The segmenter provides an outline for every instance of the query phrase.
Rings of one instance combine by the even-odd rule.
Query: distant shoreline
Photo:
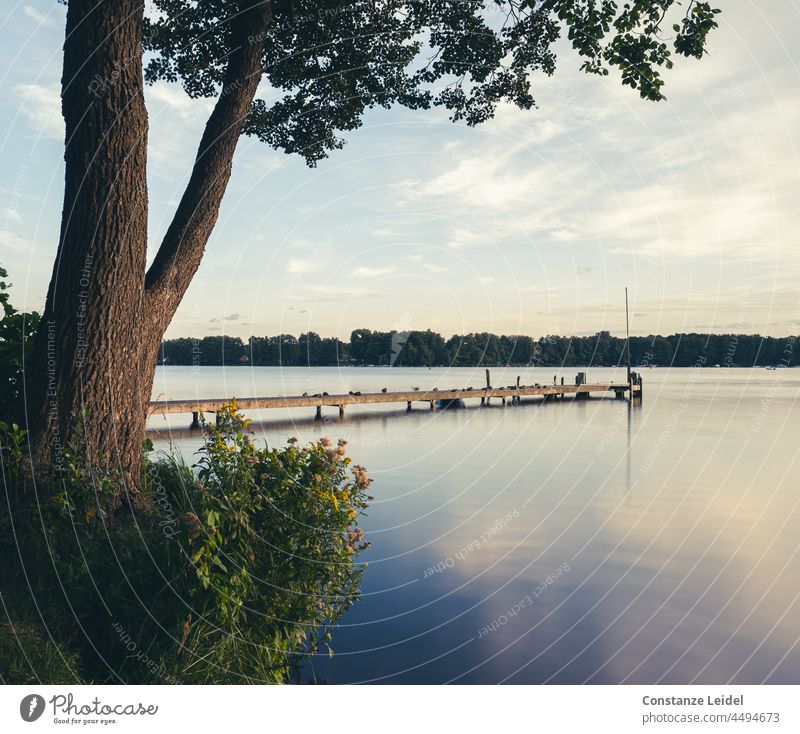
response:
[[[166,340],[162,343],[158,363],[167,366],[228,366],[245,365],[279,367],[365,366],[382,367],[496,367],[541,368],[613,367],[627,365],[628,359],[626,339],[603,331],[589,337],[495,335],[490,333],[474,333],[446,338],[433,331],[376,332],[366,329],[352,331],[349,341],[308,332],[297,337],[287,334],[243,339],[221,335]],[[663,367],[792,367],[800,365],[799,336],[774,337],[751,334],[687,334],[632,336],[630,340],[630,364],[643,368],[653,365]]]

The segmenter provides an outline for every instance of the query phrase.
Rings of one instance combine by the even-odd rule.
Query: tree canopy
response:
[[[273,366],[321,366],[368,365],[406,367],[449,366],[460,367],[488,367],[512,365],[544,367],[618,366],[627,363],[626,340],[603,330],[591,336],[544,336],[537,338],[521,335],[497,335],[485,332],[454,335],[446,339],[434,331],[383,332],[366,329],[352,331],[349,342],[308,332],[297,337],[287,334],[269,337],[250,337],[247,341],[231,336],[207,336],[201,339],[181,338],[163,341],[159,360],[169,365],[213,366],[234,365]],[[793,348],[798,336],[783,338],[759,335],[679,333],[667,336],[635,336],[630,339],[631,363],[666,367],[719,366],[723,367],[798,366],[800,362]]]
[[[613,0],[443,0],[395,1],[272,0],[266,25],[252,28],[246,43],[260,45],[264,80],[269,94],[253,99],[243,130],[275,148],[302,155],[311,166],[344,144],[340,134],[359,127],[367,108],[397,104],[412,108],[445,107],[453,120],[475,125],[491,117],[499,103],[508,102],[524,109],[533,108],[532,72],[554,73],[556,62],[555,44],[565,31],[587,74],[608,75],[613,68],[643,99],[662,100],[663,70],[671,68],[673,55],[701,57],[719,11],[706,2],[691,0],[683,7],[675,0],[633,0],[621,5]],[[235,18],[256,0],[152,0],[156,13],[144,21],[145,79],[151,83],[161,79],[181,83],[190,97],[214,97],[231,92],[245,80],[230,78],[227,60],[237,43]]]

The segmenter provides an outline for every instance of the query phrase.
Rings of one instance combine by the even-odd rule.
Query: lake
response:
[[[478,407],[474,399],[464,409],[430,411],[426,405],[351,406],[343,421],[335,408],[323,408],[323,421],[314,421],[314,408],[252,412],[258,439],[281,445],[288,439],[345,438],[354,461],[368,467],[375,499],[361,525],[373,546],[358,558],[367,563],[360,598],[333,633],[333,657],[319,653],[304,667],[304,679],[332,683],[800,683],[800,511],[800,369],[657,368],[644,370],[644,395],[640,405],[610,398],[546,403],[532,397],[520,405]],[[158,367],[154,394],[158,399],[241,397],[307,393],[477,387],[485,385],[484,368],[264,368]],[[492,368],[492,385],[551,383],[554,374],[571,384],[578,369]],[[589,382],[625,381],[625,369],[588,368]],[[186,428],[191,416],[151,417],[150,428]],[[173,444],[188,456],[199,446],[200,438],[177,431]]]

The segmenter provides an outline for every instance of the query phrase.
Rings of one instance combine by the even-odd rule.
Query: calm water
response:
[[[404,406],[353,406],[341,423],[335,408],[326,409],[322,423],[313,421],[313,409],[262,412],[259,436],[277,444],[292,436],[305,440],[326,435],[348,439],[350,454],[371,471],[375,499],[362,526],[374,545],[360,557],[370,564],[363,577],[362,596],[333,635],[334,657],[319,655],[307,667],[307,677],[327,682],[462,683],[724,683],[800,683],[800,510],[800,369],[645,369],[644,399],[639,407],[610,399],[545,404],[534,400],[512,407],[495,406],[431,412],[421,404],[408,414]],[[159,368],[153,395],[167,398],[239,396],[482,385],[484,369],[193,368]],[[492,384],[551,382],[554,372],[572,382],[577,369],[492,369]],[[624,370],[589,369],[589,381],[625,381]],[[185,427],[189,416],[151,419],[151,428]],[[199,438],[179,434],[174,443],[187,454],[198,446]]]

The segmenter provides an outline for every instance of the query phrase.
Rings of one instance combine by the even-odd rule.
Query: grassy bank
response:
[[[343,445],[325,439],[302,447],[292,440],[286,448],[256,447],[234,404],[217,415],[217,422],[206,426],[204,445],[191,468],[175,455],[150,453],[142,472],[142,494],[134,509],[121,492],[126,478],[81,453],[80,431],[60,456],[60,469],[48,476],[31,476],[26,470],[24,434],[13,426],[1,426],[5,511],[0,522],[4,562],[0,571],[0,595],[3,604],[0,631],[0,677],[4,683],[244,683],[285,682],[304,657],[329,644],[332,626],[357,599],[363,566],[355,560],[367,546],[357,522],[367,506],[368,477],[362,467],[352,466]]]

